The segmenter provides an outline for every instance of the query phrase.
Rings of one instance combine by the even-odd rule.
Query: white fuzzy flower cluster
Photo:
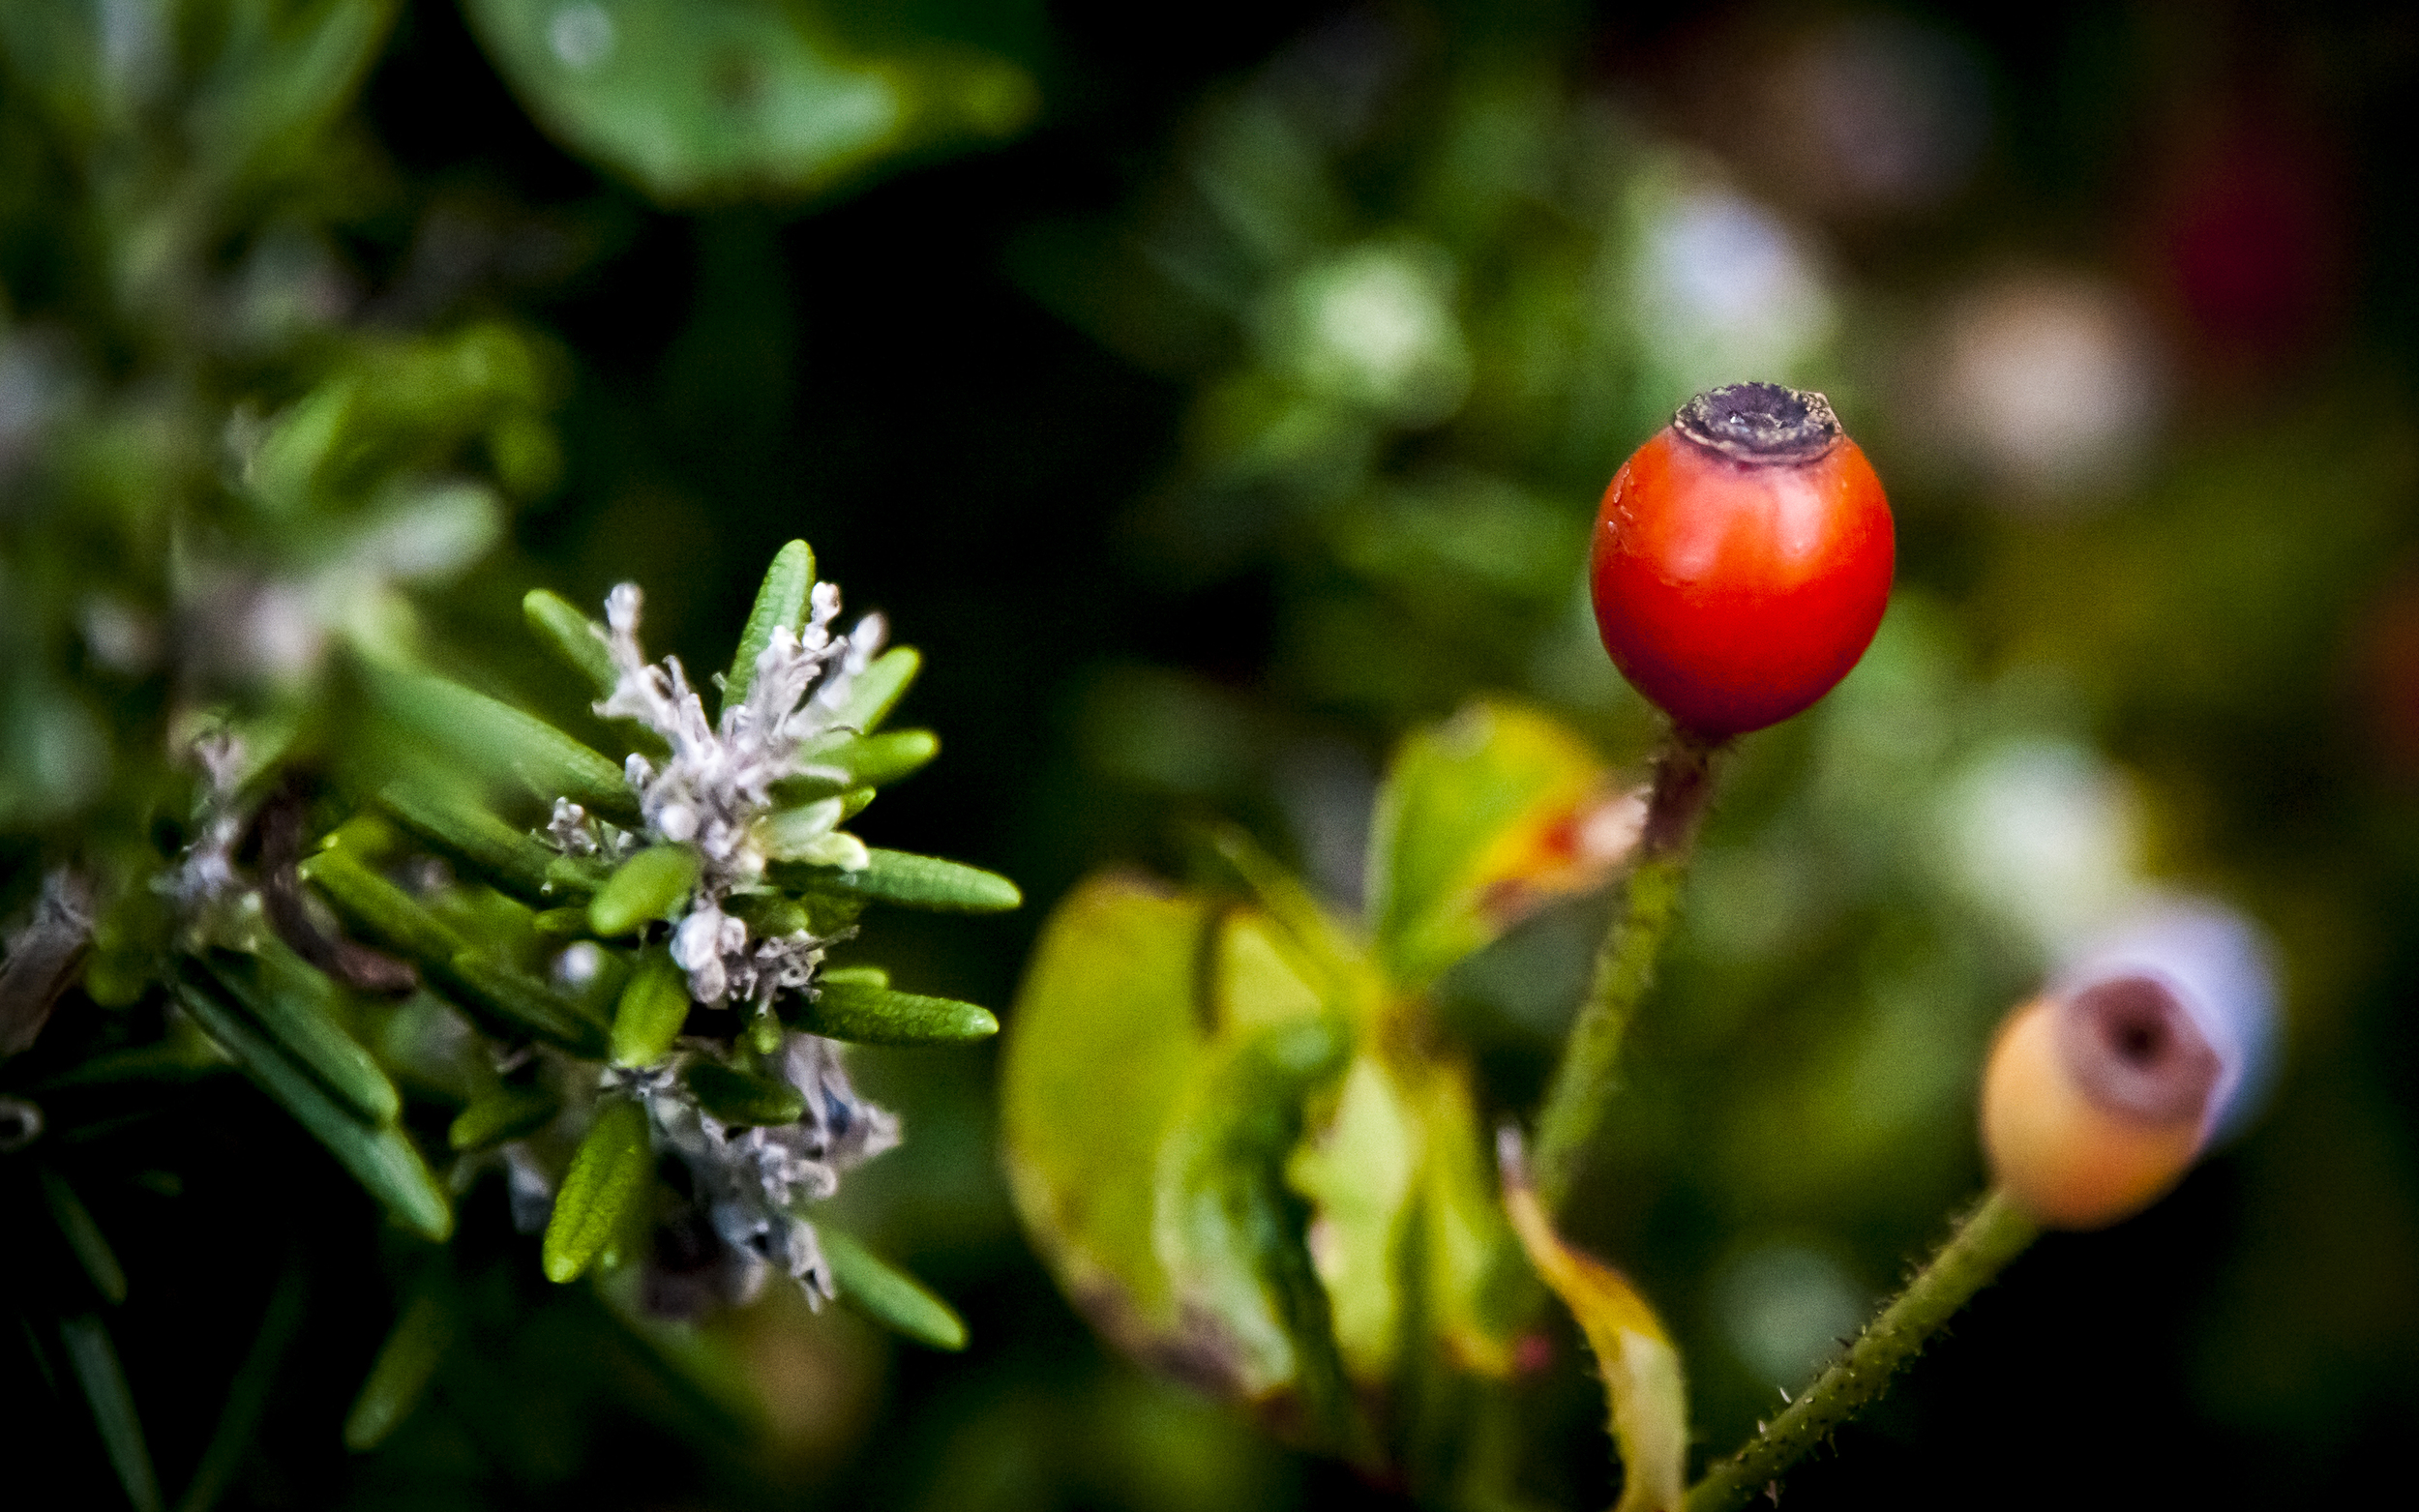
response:
[[[855,732],[840,720],[853,683],[882,646],[886,628],[879,615],[867,615],[844,637],[830,633],[841,607],[837,586],[821,581],[811,590],[809,618],[802,635],[779,626],[756,661],[744,697],[723,708],[719,724],[710,724],[676,657],[649,664],[637,637],[642,591],[628,582],[613,589],[607,602],[608,645],[619,678],[612,694],[594,706],[601,716],[633,719],[663,738],[670,750],[661,766],[635,753],[625,765],[650,841],[693,845],[703,863],[692,905],[675,923],[671,955],[688,975],[694,1000],[710,1005],[735,1000],[761,1002],[810,984],[825,942],[804,934],[752,941],[746,923],[721,907],[731,894],[756,885],[769,860],[798,860],[854,868],[864,866],[864,846],[837,828],[843,814],[837,797],[777,811],[772,788],[785,778],[821,776],[843,782],[847,774],[813,759],[836,738]]]
[[[203,785],[194,815],[194,836],[172,865],[152,880],[152,889],[171,901],[190,938],[198,940],[225,933],[250,887],[235,866],[235,852],[253,815],[237,801],[248,756],[243,740],[231,730],[217,727],[195,737],[189,754],[203,775]]]
[[[674,1151],[690,1173],[693,1202],[702,1212],[713,1239],[710,1291],[717,1300],[739,1304],[754,1298],[773,1266],[795,1280],[818,1306],[835,1293],[814,1229],[796,1210],[804,1203],[832,1196],[844,1171],[898,1144],[901,1131],[895,1115],[862,1100],[852,1087],[833,1043],[809,1034],[790,1033],[770,1070],[805,1096],[806,1112],[795,1123],[768,1127],[730,1128],[703,1112],[680,1082],[675,1066],[609,1071],[606,1084],[629,1090],[645,1107],[662,1146]]]

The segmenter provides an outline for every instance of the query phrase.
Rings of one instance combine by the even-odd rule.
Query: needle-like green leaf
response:
[[[250,1447],[285,1351],[300,1329],[305,1315],[306,1272],[297,1254],[285,1266],[271,1296],[252,1345],[228,1385],[226,1399],[216,1425],[177,1506],[177,1512],[209,1512],[225,1491]]]
[[[86,1314],[64,1318],[59,1324],[63,1347],[120,1484],[136,1512],[160,1512],[164,1501],[133,1397],[109,1334],[100,1318]]]
[[[538,717],[445,678],[393,667],[364,663],[363,683],[385,734],[421,745],[438,756],[460,763],[466,775],[483,781],[511,782],[527,797],[542,805],[563,796],[617,822],[638,822],[638,804],[620,766]]]
[[[806,1096],[793,1086],[710,1060],[696,1059],[683,1068],[681,1079],[704,1112],[725,1124],[739,1126],[774,1126],[795,1122],[806,1111]]]
[[[1022,905],[1022,894],[1012,881],[997,874],[944,859],[876,848],[869,850],[868,866],[852,873],[830,868],[799,869],[795,874],[802,884],[836,894],[941,911],[974,913],[1002,912]]]
[[[851,686],[849,696],[834,712],[834,723],[870,735],[897,705],[921,668],[921,656],[915,649],[902,646],[889,649],[867,666]]]
[[[123,1302],[127,1293],[126,1274],[100,1228],[65,1177],[45,1164],[37,1166],[36,1173],[46,1204],[61,1234],[102,1297],[114,1306]]]
[[[702,864],[697,851],[687,845],[660,845],[641,850],[620,865],[592,899],[589,907],[589,925],[601,936],[612,937],[634,933],[651,921],[668,917],[696,886]]]
[[[602,628],[563,598],[544,589],[531,589],[523,600],[523,615],[533,634],[570,668],[582,675],[599,700],[610,695],[618,682]]]
[[[721,707],[728,711],[743,701],[754,678],[758,658],[770,642],[776,628],[789,628],[794,635],[803,627],[815,576],[814,552],[803,540],[792,540],[781,548],[768,569],[745,625],[731,667],[726,676]]]
[[[398,777],[382,786],[377,795],[378,805],[428,845],[467,866],[473,874],[521,899],[540,905],[565,902],[579,893],[580,871],[559,866],[566,858],[526,831],[506,822],[461,786],[430,776]]]
[[[647,955],[625,988],[617,1005],[611,1035],[611,1053],[614,1064],[626,1066],[652,1066],[664,1058],[680,1031],[692,1006],[684,972],[659,948]]]
[[[614,1098],[601,1105],[594,1122],[580,1144],[562,1183],[542,1243],[542,1265],[547,1278],[558,1284],[571,1282],[586,1271],[615,1237],[630,1207],[644,1192],[653,1171],[647,1114],[637,1103]]]
[[[453,1343],[459,1326],[455,1311],[439,1288],[421,1290],[406,1306],[375,1358],[343,1428],[346,1447],[359,1453],[375,1447],[408,1417]]]
[[[404,1225],[432,1241],[441,1242],[451,1234],[453,1216],[446,1195],[407,1137],[400,1129],[368,1124],[336,1101],[315,1078],[291,1059],[223,994],[225,989],[196,968],[189,968],[175,984],[178,1002],[209,1035],[233,1054],[253,1080],[281,1104]]]
[[[953,1351],[964,1349],[969,1333],[962,1319],[941,1299],[911,1277],[882,1261],[847,1233],[826,1225],[817,1225],[817,1233],[840,1300],[869,1318],[932,1348]]]
[[[484,1150],[534,1132],[550,1121],[560,1109],[560,1099],[544,1088],[498,1084],[472,1100],[454,1120],[448,1131],[448,1145],[458,1152],[468,1153]]]
[[[826,972],[819,983],[817,998],[801,1010],[797,1025],[813,1033],[839,1040],[886,1045],[966,1044],[997,1034],[999,1023],[993,1013],[973,1003],[891,991],[885,986],[838,978]]]
[[[401,1113],[401,1098],[394,1084],[368,1052],[331,1018],[326,1008],[299,988],[307,969],[296,960],[292,971],[273,976],[257,959],[229,951],[212,951],[204,965],[228,991],[235,1004],[253,1023],[356,1116],[373,1125],[392,1124]]]

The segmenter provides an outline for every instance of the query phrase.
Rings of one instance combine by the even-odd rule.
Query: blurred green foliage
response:
[[[915,705],[952,751],[875,817],[889,842],[997,867],[1050,904],[1097,865],[1136,861],[1231,891],[1189,841],[1205,813],[1240,821],[1343,916],[1395,917],[1361,882],[1385,754],[1478,694],[1540,704],[1622,771],[1653,733],[1596,648],[1577,575],[1592,502],[1617,460],[1700,382],[1773,377],[1824,389],[1893,489],[1902,589],[1867,662],[1825,705],[1738,751],[1571,1233],[1652,1296],[1687,1362],[1694,1456],[1723,1451],[1854,1322],[1978,1182],[1970,1093],[1988,1027],[2073,933],[2145,887],[2216,889],[2262,918],[2284,946],[2294,1023],[2268,1119],[2142,1219],[2028,1255],[1877,1415],[1790,1482],[1791,1503],[2318,1499],[2393,1467],[2419,1342],[2410,914],[2419,897],[2419,619],[2409,164],[2392,126],[2413,53],[2393,11],[2067,5],[2002,20],[1976,8],[1180,11],[1145,23],[1090,6],[660,6],[22,2],[0,12],[0,914],[26,918],[48,860],[79,850],[103,879],[134,877],[191,835],[186,709],[227,707],[272,738],[316,707],[331,645],[374,644],[447,670],[599,746],[588,688],[520,623],[531,580],[584,606],[625,577],[648,582],[650,632],[700,668],[724,666],[764,560],[807,534],[933,656]],[[779,1296],[693,1331],[652,1325],[617,1290],[546,1288],[492,1182],[463,1201],[448,1260],[396,1230],[278,1106],[236,1095],[209,1040],[96,969],[0,1084],[49,1120],[40,1141],[3,1156],[10,1289],[59,1317],[0,1365],[0,1410],[88,1497],[241,1505],[1276,1506],[1397,1498],[1112,1360],[1020,1239],[998,1158],[983,1052],[862,1050],[851,1066],[911,1138],[837,1201],[845,1223],[968,1315],[966,1355],[898,1353],[857,1319]],[[1445,969],[1427,991],[1478,1126],[1532,1107],[1601,915],[1571,897]],[[1549,1367],[1450,1446],[1531,1502],[1611,1501],[1598,1390],[1565,1334]],[[1005,1002],[1045,908],[999,925],[867,916],[864,946],[911,996]],[[1466,939],[1454,908],[1402,938]],[[404,1077],[404,1106],[458,1112]]]

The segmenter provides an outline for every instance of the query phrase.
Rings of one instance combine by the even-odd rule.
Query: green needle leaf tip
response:
[[[636,1103],[616,1100],[605,1103],[575,1154],[558,1194],[542,1244],[542,1267],[548,1279],[558,1284],[571,1282],[586,1271],[613,1238],[630,1209],[645,1189],[653,1168],[646,1113]]]
[[[996,1016],[978,1005],[952,999],[896,992],[876,983],[840,979],[827,972],[819,984],[817,999],[805,1008],[798,1023],[808,1031],[834,1039],[871,1044],[909,1045],[968,1043],[995,1035],[1000,1027]]]
[[[777,553],[763,580],[745,626],[732,666],[726,677],[721,708],[730,709],[742,702],[753,680],[757,660],[771,640],[776,628],[787,627],[795,635],[803,626],[815,577],[814,554],[804,540],[792,540]]]
[[[132,1393],[106,1327],[99,1318],[87,1314],[63,1319],[59,1324],[63,1345],[109,1459],[131,1504],[139,1512],[161,1512],[163,1498]]]
[[[1010,879],[981,869],[935,857],[873,848],[863,869],[847,872],[832,870],[804,874],[812,886],[831,892],[938,911],[982,913],[1005,911],[1022,905],[1022,893]]]
[[[704,1112],[725,1124],[742,1126],[774,1126],[796,1122],[806,1111],[806,1097],[793,1086],[709,1060],[694,1060],[683,1070],[682,1079]]]
[[[611,1055],[615,1064],[625,1066],[651,1066],[664,1058],[682,1028],[692,1005],[684,973],[659,949],[633,974],[618,1002],[611,1033]]]
[[[375,1359],[343,1425],[343,1441],[348,1449],[363,1453],[383,1441],[410,1413],[453,1342],[458,1327],[454,1311],[439,1294],[425,1291],[408,1304]]]
[[[612,694],[617,679],[603,633],[586,615],[561,597],[544,589],[532,589],[523,601],[523,615],[536,637],[588,682],[600,699]]]
[[[951,1307],[911,1277],[884,1262],[845,1232],[826,1226],[818,1226],[818,1237],[840,1299],[869,1318],[931,1348],[953,1351],[964,1349],[969,1338],[966,1325]]]
[[[600,935],[610,937],[634,933],[648,922],[668,916],[695,888],[702,866],[697,852],[683,845],[658,845],[644,848],[622,863],[589,904],[589,926]]]

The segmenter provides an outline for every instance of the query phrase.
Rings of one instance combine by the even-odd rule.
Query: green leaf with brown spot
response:
[[[1399,989],[1419,990],[1552,897],[1597,885],[1625,852],[1622,801],[1608,790],[1602,762],[1579,737],[1541,714],[1504,702],[1474,702],[1448,723],[1417,731],[1398,747],[1379,794],[1367,864],[1367,912],[1378,962]]]

